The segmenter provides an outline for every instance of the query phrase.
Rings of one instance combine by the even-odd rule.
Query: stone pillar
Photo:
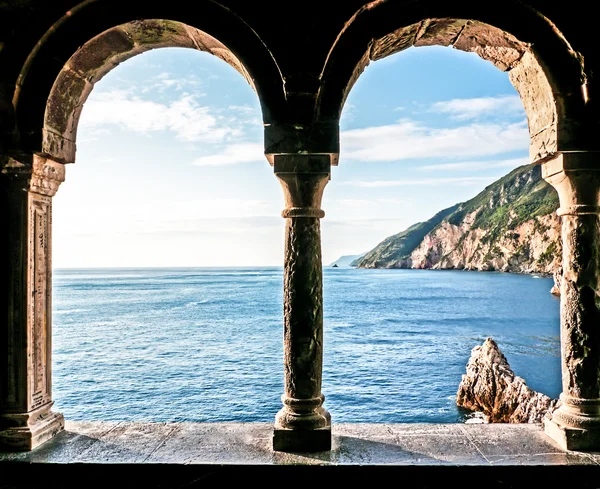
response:
[[[559,408],[548,415],[544,421],[545,432],[567,450],[600,451],[600,223],[600,152],[572,152],[559,154],[551,160],[542,164],[542,176],[559,192],[560,206],[557,212],[562,218],[562,232],[563,254],[561,289],[561,330],[562,390]]]
[[[0,225],[2,232],[0,243],[0,319],[0,447],[4,450],[30,450],[51,438],[64,428],[63,415],[50,411],[53,404],[51,392],[51,284],[52,280],[51,249],[51,201],[65,175],[64,165],[38,156],[19,158],[5,158],[0,164]]]
[[[331,450],[331,426],[330,415],[323,407],[324,397],[321,392],[323,351],[323,310],[320,220],[325,214],[320,208],[323,191],[330,177],[330,155],[273,155],[274,171],[284,190],[286,209],[281,213],[286,220],[284,263],[284,393],[282,397],[283,407],[276,416],[273,443],[273,450],[291,452],[309,452]]]

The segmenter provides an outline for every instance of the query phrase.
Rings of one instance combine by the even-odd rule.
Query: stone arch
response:
[[[76,51],[60,72],[50,92],[44,118],[42,133],[41,153],[63,163],[70,163],[75,161],[77,127],[83,106],[94,86],[103,76],[120,63],[136,55],[152,49],[164,47],[184,47],[211,53],[229,64],[241,74],[256,92],[254,81],[240,60],[218,40],[206,33],[179,22],[152,19],[132,22],[114,27],[93,38]]]
[[[69,12],[50,29],[33,50],[22,69],[16,84],[13,100],[15,111],[15,134],[12,145],[15,152],[38,153],[64,163],[74,162],[77,124],[84,103],[96,82],[115,66],[129,58],[151,49],[166,47],[183,47],[208,52],[222,59],[236,69],[257,93],[262,109],[263,121],[267,124],[285,102],[282,77],[273,57],[251,28],[231,12],[211,3],[202,9],[179,5],[162,5],[155,8],[141,4],[110,10],[93,0],[89,0]]]
[[[487,8],[480,8],[475,4],[452,6],[429,2],[426,9],[423,2],[418,2],[411,8],[392,2],[377,1],[370,4],[355,14],[338,37],[328,56],[322,75],[322,83],[317,104],[317,119],[322,120],[338,120],[346,98],[354,84],[369,63],[399,52],[409,47],[440,45],[475,53],[508,74],[520,97],[527,115],[530,137],[530,160],[538,163],[560,151],[579,150],[590,144],[577,129],[582,125],[586,99],[583,61],[549,21],[528,8],[511,3],[494,17]]]

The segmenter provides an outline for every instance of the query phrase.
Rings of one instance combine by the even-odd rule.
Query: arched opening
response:
[[[558,80],[551,68],[540,61],[540,54],[544,49],[543,44],[533,47],[533,43],[521,41],[507,31],[476,20],[435,17],[412,23],[407,21],[403,27],[390,29],[394,21],[384,17],[385,6],[377,15],[378,5],[373,5],[371,10],[366,9],[359,13],[338,37],[336,46],[331,50],[327,64],[323,72],[324,82],[320,95],[320,117],[327,118],[342,115],[332,107],[342,107],[333,103],[333,93],[342,94],[340,101],[344,102],[354,85],[370,62],[384,59],[391,55],[413,47],[421,48],[425,46],[450,46],[459,50],[475,53],[485,60],[489,61],[502,71],[508,72],[508,77],[519,95],[521,105],[525,110],[529,140],[528,148],[529,156],[524,163],[539,164],[554,157],[557,152],[568,148],[571,143],[569,118],[581,108],[583,100],[577,63],[573,63],[568,72],[561,73]],[[454,264],[446,257],[428,257],[419,265],[409,252],[394,262],[388,257],[387,267],[377,261],[379,257],[371,256],[371,262],[363,265],[369,268],[430,268],[433,264],[428,261],[437,261],[437,268],[466,268],[461,261]],[[560,378],[558,336],[558,304],[555,299],[552,318],[553,332],[548,336],[554,347],[550,353],[552,369],[555,376],[549,389],[551,395],[557,398],[560,391]],[[386,161],[381,155],[394,146],[393,142],[384,147],[375,145],[369,148],[367,142],[369,138],[368,131],[364,131],[363,147],[350,147],[351,158],[362,149],[361,157],[368,161]],[[395,147],[402,153],[398,159],[408,159],[412,153],[418,154],[419,147],[410,147],[410,136],[414,137],[417,145],[435,144],[433,138],[421,137],[415,132],[406,130],[405,148],[400,149],[401,143]],[[390,127],[380,124],[380,128],[373,128],[370,140],[377,141],[377,130],[390,132],[388,143],[394,136]],[[413,309],[404,301],[403,319],[409,324]],[[381,248],[389,248],[381,253],[390,252],[392,238],[410,239],[400,234],[381,243]],[[340,174],[344,164],[344,131],[341,135]],[[409,172],[402,172],[393,176],[410,184]],[[431,233],[423,233],[414,248],[418,251],[418,244],[433,237]],[[370,178],[363,175],[356,178],[364,187],[368,187]],[[546,218],[557,227],[558,219],[553,215]],[[507,183],[514,185],[523,184],[516,179]],[[541,180],[541,173],[536,166],[537,180]],[[384,287],[383,296],[392,301]],[[439,104],[437,109],[442,110],[449,105]],[[420,403],[418,398],[411,399],[413,405]],[[462,223],[451,221],[449,228]],[[489,302],[487,310],[494,310],[493,304]],[[541,343],[530,351],[535,354],[535,348],[544,347]],[[442,161],[453,161],[443,159],[445,155],[437,154]],[[473,343],[465,353],[467,359]],[[432,226],[432,232],[438,227],[439,222]],[[409,288],[415,284],[405,283],[404,287]],[[549,293],[546,297],[551,303],[552,299]],[[554,200],[558,205],[555,192],[551,191],[554,195]],[[385,307],[384,301],[380,301],[379,306]],[[326,226],[324,222],[324,235],[326,240]],[[355,254],[367,250],[354,250]],[[413,74],[407,72],[404,76],[409,77]],[[381,197],[386,198],[385,193],[381,191]],[[455,387],[461,380],[458,376]],[[432,422],[441,422],[436,417]],[[378,27],[367,28],[367,24]],[[395,183],[388,180],[390,187]],[[431,146],[424,150],[431,152]],[[461,222],[466,218],[461,214]],[[533,384],[540,388],[534,379]],[[354,135],[359,136],[357,129]],[[413,18],[418,18],[418,12]],[[414,377],[409,377],[418,383]],[[388,5],[387,10],[393,9]],[[492,265],[487,268],[496,268]],[[389,279],[389,274],[384,279]]]
[[[26,289],[26,322],[15,321],[9,325],[7,367],[2,374],[13,390],[3,392],[2,409],[8,411],[8,430],[4,430],[7,421],[2,424],[2,439],[19,448],[31,449],[59,432],[64,425],[63,415],[52,410],[52,265],[51,258],[52,198],[65,175],[65,164],[75,162],[78,126],[83,107],[95,84],[118,64],[134,56],[156,48],[190,48],[216,56],[234,68],[258,94],[261,102],[260,69],[254,70],[254,76],[230,49],[205,32],[177,21],[151,19],[129,22],[111,27],[82,44],[56,72],[56,77],[46,93],[48,73],[37,81],[35,76],[49,59],[42,54],[47,47],[39,43],[23,69],[14,97],[19,149],[17,159],[10,157],[8,166],[20,178],[24,178],[32,193],[24,192],[21,179],[7,193],[13,192],[14,200],[6,199],[15,206],[3,214],[3,218],[17,213],[25,232],[31,234],[31,239],[25,239],[28,256],[11,271],[16,276],[23,274],[15,284]],[[193,140],[201,132],[205,141],[223,134],[233,137],[235,131],[228,131],[189,96],[171,108],[171,113],[140,113],[138,123],[163,125],[177,132],[181,139]],[[252,121],[259,139],[245,144],[242,138],[228,148],[234,153],[209,154],[195,162],[197,166],[217,166],[224,161],[236,163],[261,162],[268,173],[268,167],[260,141],[262,125],[269,116],[253,100]],[[30,341],[33,354],[13,350],[10,345],[24,336]],[[11,250],[23,246],[21,231],[11,228],[14,238],[6,247]],[[110,199],[111,179],[100,191],[99,202]],[[57,28],[49,34],[50,44],[62,35],[71,41],[66,31]],[[37,420],[44,420],[33,432],[28,425]],[[163,166],[163,179],[163,184],[169,179],[168,168]],[[111,110],[108,102],[100,105],[102,110]],[[12,419],[17,416],[16,431]],[[12,223],[13,216],[2,222]],[[275,377],[261,383],[279,380]],[[237,353],[248,351],[238,347]],[[123,173],[116,164],[116,173]],[[21,317],[11,309],[10,314]],[[28,413],[20,417],[14,413]],[[222,318],[223,309],[217,313]],[[275,213],[274,221],[280,222]]]
[[[80,119],[84,121],[86,140],[71,174],[73,179],[57,197],[54,220],[62,234],[55,234],[54,262],[78,269],[57,271],[55,332],[58,367],[54,376],[56,405],[69,419],[117,419],[169,421],[267,421],[276,415],[280,376],[266,375],[279,367],[281,346],[270,329],[279,330],[280,297],[278,293],[281,220],[277,215],[280,195],[262,151],[262,116],[253,81],[243,64],[221,43],[205,33],[176,21],[146,20],[113,27],[83,45],[63,67],[50,93],[44,120],[42,154],[60,163],[74,163]],[[244,337],[260,336],[268,346],[258,369],[245,362],[265,346],[256,341],[252,349]],[[192,64],[175,75],[150,65],[164,66],[169,59]],[[248,265],[252,249],[260,269],[238,270],[217,267]],[[132,80],[131,62],[141,71],[146,57],[145,79]],[[237,272],[241,284],[234,292],[227,284]],[[220,106],[211,96],[219,85]],[[259,396],[250,395],[259,386],[266,387]],[[209,83],[210,76],[222,76],[221,82]],[[245,249],[239,252],[239,239],[244,235]],[[84,368],[82,358],[97,360]],[[80,379],[76,384],[67,380],[73,373]],[[180,85],[177,99],[164,99],[176,91]],[[107,357],[106,343],[115,345]],[[102,88],[92,91],[102,78]],[[239,72],[233,74],[223,61]],[[115,80],[125,77],[120,86]],[[58,218],[61,211],[69,217]],[[161,132],[170,132],[169,140]]]
[[[253,92],[234,70],[215,57],[188,49],[162,48],[136,56],[113,69],[95,86],[79,116],[77,163],[68,166],[64,186],[54,199],[53,379],[55,406],[69,421],[127,420],[132,421],[270,421],[277,411],[281,381],[279,373],[281,352],[279,337],[281,300],[280,266],[282,219],[278,216],[280,192],[262,153],[260,108]]]
[[[550,292],[553,280],[551,273],[561,257],[550,250],[554,264],[537,262],[560,234],[557,194],[528,164],[529,141],[523,107],[507,76],[475,55],[441,47],[413,48],[367,67],[350,94],[340,125],[341,158],[323,199],[328,218],[323,220],[325,324],[324,390],[329,408],[345,421],[459,423],[471,419],[473,413],[456,406],[456,394],[471,351],[489,336],[497,342],[516,374],[524,378],[530,388],[556,399],[560,392],[559,302]],[[546,212],[541,208],[537,191],[533,210],[539,217],[513,218],[494,224],[505,210],[526,209],[525,191],[539,186],[542,194],[552,193],[554,206]],[[340,255],[351,255],[351,260],[331,268]],[[520,184],[519,195],[508,193],[515,181]],[[514,273],[478,272],[490,268]],[[506,202],[495,201],[505,189]],[[464,219],[471,213],[479,220]],[[507,183],[493,183],[504,177]]]

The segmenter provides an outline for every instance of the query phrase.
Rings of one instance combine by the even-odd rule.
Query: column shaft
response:
[[[284,335],[285,397],[292,399],[320,399],[321,393],[323,332],[322,277],[320,232],[319,218],[311,217],[286,218],[286,230],[284,264]]]
[[[598,281],[600,244],[599,214],[562,215],[562,239],[565,244],[563,254],[563,273],[561,287],[562,356],[563,388],[563,395],[573,399],[600,399],[600,314],[597,306],[599,285]]]
[[[52,412],[51,367],[52,348],[51,343],[51,287],[52,277],[51,254],[51,200],[64,176],[64,165],[35,156],[28,161],[22,162],[10,159],[3,164],[1,182],[1,199],[0,224],[6,236],[0,245],[1,280],[2,297],[0,305],[0,447],[16,450],[30,450],[47,440],[63,429],[64,421],[61,414]]]
[[[324,397],[321,392],[323,353],[323,305],[320,218],[324,215],[320,207],[323,190],[329,179],[329,155],[275,155],[275,172],[283,187],[287,207],[282,214],[286,219],[286,228],[284,262],[284,393],[282,397],[283,407],[276,416],[273,443],[274,450],[287,451],[322,451],[331,449],[331,427],[330,415],[323,407]]]

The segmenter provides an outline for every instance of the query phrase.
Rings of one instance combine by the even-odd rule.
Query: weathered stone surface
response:
[[[556,125],[552,125],[535,134],[532,133],[531,129],[529,130],[530,134],[529,160],[534,163],[554,155],[558,150],[558,133]]]
[[[194,42],[189,35],[189,31],[184,24],[175,21],[160,19],[144,19],[142,20],[136,20],[123,25],[121,28],[137,45],[149,45],[155,47],[166,47],[175,46],[192,48],[196,46]]]
[[[563,389],[566,394],[575,398],[590,399],[600,399],[600,315],[598,304],[598,292],[600,256],[600,229],[598,215],[592,214],[583,215],[563,215],[563,238],[565,242],[561,295],[564,299],[561,304],[561,318],[563,322],[563,332],[566,336],[563,355]]]
[[[371,59],[375,61],[406,49],[414,44],[420,24],[414,24],[399,29],[375,41],[371,51]]]
[[[371,465],[390,469],[394,466],[417,466],[434,468],[446,465],[454,469],[468,466],[491,469],[493,465],[502,465],[505,472],[507,465],[592,465],[600,461],[600,454],[565,453],[548,438],[537,424],[490,424],[486,425],[414,423],[394,424],[372,423],[336,423],[332,428],[332,450],[308,454],[273,452],[269,444],[273,428],[271,423],[191,423],[95,422],[67,422],[65,432],[43,447],[30,453],[0,453],[0,473],[4,476],[12,462],[22,471],[25,463],[29,472],[34,466],[44,464],[66,467],[65,475],[72,474],[72,467],[83,467],[86,475],[94,465],[105,470],[123,470],[124,466],[143,464],[142,472],[147,473],[153,466],[180,465],[184,468],[201,465],[209,465],[211,469],[239,466],[285,466],[291,469],[290,476],[302,465],[333,466],[337,475],[342,467]],[[152,485],[143,487],[173,487],[173,480],[164,485]],[[421,487],[443,487],[444,484],[426,484]],[[65,480],[60,479],[60,488],[66,487]],[[79,478],[71,487],[78,487]],[[278,481],[274,471],[271,476]]]
[[[320,208],[323,191],[329,179],[329,155],[275,155],[274,170],[284,189],[286,208],[282,213],[286,220],[286,232],[284,258],[284,393],[282,399],[284,406],[276,416],[273,442],[275,450],[288,451],[305,451],[328,450],[331,446],[330,415],[322,406],[325,397],[321,394],[323,351],[323,309],[320,219],[324,214]]]
[[[91,92],[93,85],[74,71],[64,69],[59,75],[55,83],[52,91],[52,95],[48,103],[45,120],[45,128],[63,136],[65,138],[74,141],[75,139],[77,127],[83,104]]]
[[[600,398],[600,328],[600,311],[598,304],[600,281],[600,204],[598,190],[600,186],[600,171],[597,167],[598,153],[579,152],[561,155],[544,165],[545,179],[557,189],[560,200],[560,207],[557,212],[562,216],[562,230],[563,252],[561,290],[561,323],[563,358],[563,393],[570,398],[591,400]]]
[[[51,155],[54,160],[64,163],[71,163],[75,162],[76,154],[76,149],[77,147],[75,141],[67,139],[61,135],[55,133],[45,128],[42,135],[42,152],[46,155]]]
[[[508,72],[510,81],[519,93],[522,102],[528,119],[529,132],[531,140],[530,159],[534,162],[551,154],[557,148],[556,135],[556,128],[558,117],[554,95],[547,78],[535,56],[531,51],[527,51],[523,55],[519,63]]]
[[[296,399],[308,399],[319,398],[322,373],[322,346],[323,336],[322,271],[319,262],[321,257],[320,242],[320,223],[318,217],[296,217],[287,219],[284,265],[284,336],[285,368],[285,388],[290,397]]]
[[[414,44],[416,46],[431,46],[435,45],[444,46],[449,46],[454,43],[465,26],[468,21],[463,19],[428,19],[422,22],[417,34],[417,38]]]
[[[93,38],[77,50],[70,58],[65,67],[67,69],[76,72],[83,78],[87,79],[90,83],[94,83],[100,79],[106,73],[128,57],[131,52],[135,49],[135,45],[130,35],[119,27],[115,27]]]
[[[64,165],[36,155],[30,155],[21,161],[9,160],[2,167],[0,182],[2,201],[0,223],[5,226],[11,222],[11,231],[2,242],[0,252],[2,273],[0,287],[7,296],[0,309],[3,325],[0,329],[0,445],[17,450],[30,450],[51,438],[63,429],[64,420],[61,414],[52,412],[51,360],[52,356],[51,339],[52,335],[51,294],[52,273],[51,254],[51,222],[52,198],[65,176]]]
[[[544,178],[557,189],[560,200],[560,207],[557,212],[561,215],[563,248],[562,271],[560,283],[561,309],[561,339],[562,381],[561,406],[549,413],[544,421],[546,432],[564,448],[572,450],[588,450],[597,448],[600,443],[600,333],[598,326],[600,319],[599,295],[600,285],[600,202],[599,198],[600,174],[598,167],[598,153],[580,151],[557,155],[543,164]]]
[[[528,387],[523,379],[515,375],[495,341],[491,338],[487,338],[484,343],[473,348],[467,367],[467,371],[462,377],[456,397],[456,404],[461,407],[483,413],[487,421],[491,423],[541,423],[545,414],[559,402],[541,393],[534,391]]]
[[[517,64],[529,46],[525,43],[519,41],[512,35],[498,28],[476,21],[468,21],[453,45],[457,49],[469,52],[475,52],[482,58],[492,62],[496,66],[503,71],[507,71]]]

